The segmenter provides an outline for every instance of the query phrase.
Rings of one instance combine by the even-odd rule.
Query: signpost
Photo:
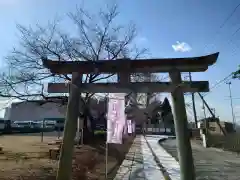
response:
[[[190,140],[187,131],[187,119],[183,93],[188,92],[209,92],[209,85],[207,81],[193,81],[189,82],[181,80],[181,72],[203,72],[207,70],[208,66],[212,65],[216,62],[219,53],[199,57],[185,58],[153,59],[144,59],[134,60],[126,59],[91,61],[54,61],[46,59],[43,60],[43,65],[47,68],[54,74],[72,74],[73,76],[70,86],[70,92],[67,111],[67,117],[65,125],[63,141],[59,165],[57,180],[70,180],[71,176],[72,155],[74,138],[79,108],[79,97],[81,92],[102,93],[118,93],[139,92],[143,93],[160,92],[167,92],[172,94],[174,113],[174,121],[177,139],[179,159],[181,174],[181,180],[191,180],[195,179],[195,175]],[[169,73],[172,82],[150,82],[134,83],[130,82],[130,73],[157,73],[160,72],[165,72]],[[95,73],[97,68],[99,74],[118,74],[119,82],[117,83],[97,83],[85,84],[79,83],[79,75]],[[68,92],[65,83],[61,84],[49,84],[48,91],[50,93],[64,93]],[[78,81],[77,83],[75,76],[78,75]]]

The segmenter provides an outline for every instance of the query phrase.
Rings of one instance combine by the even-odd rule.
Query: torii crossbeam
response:
[[[111,60],[89,61],[54,61],[46,59],[43,60],[43,65],[47,68],[54,74],[72,74],[72,80],[69,88],[63,83],[56,83],[58,84],[49,83],[48,90],[49,93],[66,93],[70,88],[67,110],[63,142],[60,158],[57,180],[70,180],[71,176],[72,159],[75,133],[77,122],[79,106],[79,96],[81,92],[109,92],[107,93],[114,92],[114,93],[121,92],[167,92],[171,93],[174,110],[174,121],[177,140],[178,154],[181,173],[181,180],[191,180],[195,179],[195,174],[192,153],[187,124],[187,119],[183,92],[205,92],[209,91],[209,85],[207,81],[196,81],[190,82],[182,81],[181,76],[181,72],[203,72],[207,70],[209,66],[214,64],[217,60],[219,53],[215,53],[210,55],[190,58],[152,59],[141,59],[137,60],[123,59]],[[145,73],[168,72],[172,82],[153,82],[131,83],[130,78],[130,73]],[[96,73],[100,74],[109,73],[118,74],[119,79],[119,83],[99,83],[85,84],[81,82],[82,76],[84,74],[88,74],[91,73]]]

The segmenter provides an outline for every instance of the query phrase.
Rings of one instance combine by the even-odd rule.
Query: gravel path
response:
[[[207,149],[198,144],[194,142],[192,142],[192,147],[195,165],[196,173],[196,179],[199,180],[236,180],[240,179],[240,155],[238,155],[234,153],[224,151],[212,148],[207,148]],[[174,157],[175,157],[177,161],[176,140],[167,140],[162,143],[162,147],[169,153]]]

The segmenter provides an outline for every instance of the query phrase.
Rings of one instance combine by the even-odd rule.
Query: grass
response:
[[[55,180],[57,168],[58,160],[49,160],[49,149],[55,145],[48,145],[48,143],[56,139],[56,135],[52,136],[51,134],[49,137],[47,132],[44,137],[44,141],[42,143],[40,135],[16,135],[0,136],[0,143],[3,148],[3,152],[0,156],[0,180],[14,179],[15,180],[29,180],[33,179],[42,180]],[[86,179],[86,173],[89,179],[105,179],[105,145],[104,141],[98,140],[94,141],[95,144],[82,146],[79,148],[75,148],[75,154],[73,160],[73,173],[74,179]],[[109,171],[111,172],[109,176],[113,177],[125,156],[128,150],[131,145],[132,139],[129,139],[128,142],[123,145],[114,145],[109,147],[109,154],[108,163]],[[97,134],[102,134],[102,131],[98,131]]]
[[[107,133],[105,132],[107,131],[101,130],[98,130],[94,131],[94,133],[95,135],[102,134],[102,135]]]

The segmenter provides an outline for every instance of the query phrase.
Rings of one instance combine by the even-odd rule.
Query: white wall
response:
[[[6,107],[5,110],[4,114],[4,118],[5,120],[9,120],[10,113],[11,107]]]
[[[45,118],[64,118],[66,113],[66,106],[59,106],[59,104],[53,103],[46,103],[42,105],[40,105],[39,101],[29,101],[27,102],[13,103],[10,107],[6,108],[5,115],[4,114],[5,119],[7,119],[15,121],[19,121],[38,120],[42,120]],[[104,112],[105,108],[105,104],[103,101],[97,102],[97,100],[93,99],[90,102],[91,110],[92,110],[94,114],[98,115],[98,113]]]
[[[39,103],[28,101],[30,102],[13,103],[10,108],[6,111],[6,118],[7,116],[9,120],[18,121],[38,120],[42,120],[45,118],[63,118],[66,116],[65,115],[64,111],[60,110],[58,105],[54,103],[47,103],[43,105],[40,105]]]
[[[58,104],[54,103],[46,103],[42,105],[39,104],[40,101],[26,101],[28,102],[24,102],[12,103],[11,107],[6,108],[5,115],[5,119],[7,119],[15,121],[19,121],[38,120],[42,120],[45,118],[64,118],[65,116],[66,110],[66,106],[61,106],[61,108]],[[100,112],[105,112],[106,108],[106,105],[104,101],[98,101],[95,99],[91,99],[90,104],[92,112],[96,117]],[[144,110],[140,109],[135,109],[137,110],[133,113],[135,114],[136,121],[141,122],[145,121],[146,118],[144,114]],[[133,96],[133,98],[137,98],[135,97]]]

